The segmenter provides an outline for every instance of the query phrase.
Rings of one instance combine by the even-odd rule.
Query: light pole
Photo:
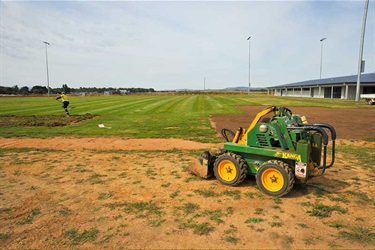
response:
[[[48,63],[48,58],[47,49],[47,45],[49,45],[51,44],[45,41],[43,43],[45,44],[46,58],[46,62],[47,76],[47,80],[48,92],[48,96],[50,96],[50,93],[49,80]]]
[[[249,66],[248,81],[248,96],[250,93],[250,89],[251,85],[250,76],[251,56],[251,37],[250,35],[247,39],[249,42]]]
[[[321,53],[320,68],[320,80],[322,77],[322,63],[323,49],[323,41],[327,39],[328,38],[322,38],[321,40],[320,38],[321,46]]]
[[[360,44],[359,56],[358,67],[357,79],[356,92],[355,101],[358,102],[360,98],[360,89],[361,77],[362,67],[363,61],[362,63],[363,51],[364,41],[365,33],[366,21],[367,17],[367,13],[369,2],[369,0],[366,0],[365,4],[363,17],[362,28]]]

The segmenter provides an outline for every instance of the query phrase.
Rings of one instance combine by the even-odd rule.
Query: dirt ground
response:
[[[296,185],[288,195],[282,198],[275,198],[264,195],[257,187],[254,177],[249,177],[238,187],[224,186],[214,179],[202,180],[186,172],[186,167],[201,151],[221,144],[201,143],[177,139],[64,138],[37,139],[33,138],[0,138],[0,249],[47,248],[120,248],[133,249],[137,248],[158,249],[286,249],[373,249],[375,245],[375,176],[374,167],[359,165],[359,156],[351,154],[350,147],[362,148],[373,156],[375,144],[361,139],[375,137],[374,109],[336,110],[302,107],[293,108],[293,112],[306,116],[309,122],[324,122],[332,124],[337,130],[338,135],[336,164],[324,176],[310,180],[307,185]],[[210,116],[212,122],[218,132],[224,127],[234,130],[239,126],[247,127],[254,116],[259,111],[259,107],[240,107],[246,115]]]
[[[298,114],[306,117],[308,123],[313,123],[322,122],[330,124],[336,129],[337,134],[337,138],[346,139],[358,139],[375,138],[375,109],[333,109],[318,107],[291,107],[293,114]],[[244,112],[244,114],[236,115],[212,115],[210,120],[214,122],[218,136],[222,128],[228,128],[235,132],[239,127],[248,128],[251,122],[254,118],[256,114],[266,107],[252,106],[238,106],[239,109]]]

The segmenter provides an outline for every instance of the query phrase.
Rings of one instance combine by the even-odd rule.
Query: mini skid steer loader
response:
[[[228,129],[222,129],[222,135],[227,141],[222,149],[207,151],[203,152],[199,159],[188,167],[193,174],[207,179],[215,175],[218,181],[225,185],[235,186],[243,182],[247,175],[252,175],[256,177],[256,182],[260,190],[268,195],[281,197],[289,193],[296,181],[304,183],[310,178],[323,175],[325,171],[333,165],[335,160],[335,145],[336,133],[334,127],[325,123],[318,123],[308,124],[305,117],[293,114],[291,110],[285,107],[277,107],[273,106],[265,109],[257,114],[248,129],[239,128],[235,133]],[[329,140],[328,133],[331,138],[331,152],[327,156],[327,148]]]

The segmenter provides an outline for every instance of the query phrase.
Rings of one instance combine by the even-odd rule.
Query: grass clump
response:
[[[263,209],[261,208],[256,208],[254,214],[259,215],[263,214]]]
[[[84,230],[81,234],[78,229],[72,229],[65,231],[64,236],[68,238],[71,241],[67,244],[71,246],[76,246],[82,244],[86,242],[94,242],[96,239],[99,233],[99,231],[97,228],[93,227],[88,230]]]
[[[178,196],[178,195],[180,191],[181,190],[177,190],[175,191],[170,194],[170,198],[172,198],[172,199]]]
[[[238,190],[226,190],[223,192],[221,193],[226,196],[233,197],[234,200],[238,200],[241,199],[241,192]]]
[[[238,230],[234,225],[230,225],[230,228],[224,231],[225,236],[226,235],[223,239],[222,237],[223,240],[233,244],[237,244],[238,243],[240,239],[234,235]]]
[[[211,220],[217,223],[217,224],[224,223],[224,222],[221,218],[226,215],[219,209],[215,210],[205,210],[203,213],[203,215],[208,215],[210,220]]]
[[[234,211],[233,207],[227,207],[226,212],[227,210],[227,215],[231,215],[235,212]]]
[[[273,197],[273,202],[274,200],[275,204],[282,204],[282,199],[279,197]]]
[[[207,222],[203,222],[205,223],[200,223],[194,224],[193,229],[193,233],[199,235],[208,235],[214,228]]]
[[[244,222],[248,224],[249,223],[260,223],[264,221],[265,221],[265,219],[257,217],[251,217],[249,218]]]
[[[155,227],[161,226],[166,220],[161,218],[164,213],[161,207],[156,204],[152,202],[138,202],[130,203],[127,202],[123,203],[113,203],[105,205],[112,209],[118,208],[122,208],[125,213],[128,214],[132,214],[136,216],[138,218],[146,218],[148,225]]]
[[[189,202],[190,203],[185,203],[182,208],[185,214],[191,214],[200,209],[200,206],[198,204]]]
[[[230,243],[237,244],[239,240],[240,239],[234,236],[228,235],[230,236],[226,236],[225,235],[224,240]]]
[[[100,200],[104,200],[109,198],[113,195],[110,193],[100,193],[98,199]]]
[[[336,211],[342,214],[344,214],[348,212],[348,209],[342,208],[341,207],[337,205],[333,206],[330,206],[319,203],[313,205],[313,209],[306,212],[309,213],[311,217],[312,216],[320,218],[323,218],[330,217],[333,211]]]
[[[288,246],[292,245],[294,242],[294,238],[290,236],[288,236],[284,238],[283,243]]]
[[[304,241],[305,245],[310,246],[311,245],[315,245],[317,243],[316,240],[317,239],[311,238],[303,238],[303,243]]]
[[[283,223],[278,221],[274,221],[270,223],[271,227],[282,227]]]
[[[68,216],[72,214],[72,212],[69,208],[65,207],[63,207],[63,208],[59,210],[59,213],[63,216]]]
[[[330,197],[328,198],[332,201],[338,202],[342,202],[346,204],[350,203],[350,200],[349,200],[344,196],[342,194],[340,195],[339,195],[335,197]]]
[[[126,178],[127,177],[127,173],[125,172],[123,172],[118,175],[120,178]]]
[[[351,240],[356,241],[362,244],[366,245],[370,244],[371,245],[375,245],[375,235],[374,231],[370,228],[366,228],[362,226],[357,226],[355,227],[349,227],[349,230],[351,231],[343,231],[339,232],[339,234],[341,237],[351,241]]]
[[[7,232],[5,233],[0,233],[0,240],[3,239],[7,239],[11,236],[12,232]]]
[[[307,224],[303,223],[298,223],[297,225],[301,227],[302,228],[309,228],[309,226]]]
[[[210,224],[207,222],[199,223],[195,222],[191,219],[190,218],[187,222],[181,223],[180,222],[179,229],[188,229],[188,228],[192,229],[194,234],[201,235],[207,235],[214,230],[214,227]]]
[[[146,176],[150,179],[156,179],[155,177],[157,174],[153,169],[149,168],[146,170]]]
[[[166,220],[167,219],[152,219],[148,221],[148,225],[150,225],[152,227],[158,227],[162,225]]]
[[[375,205],[375,199],[370,198],[366,193],[353,191],[346,191],[346,193],[352,196],[356,197],[361,201],[374,205]]]
[[[166,188],[170,186],[172,184],[170,183],[164,183],[160,185],[162,186],[160,187]]]
[[[36,215],[39,215],[41,213],[39,208],[34,208],[36,209],[33,209],[27,217],[21,220],[18,224],[23,225],[28,224],[32,224],[33,221]]]
[[[335,228],[342,228],[346,227],[346,224],[340,220],[337,220],[333,221],[329,223],[326,224],[329,226]]]
[[[101,177],[105,177],[107,175],[102,175],[95,173],[91,175],[88,180],[89,180],[90,184],[94,185],[95,184],[103,184],[105,181],[101,179]]]
[[[9,214],[11,210],[10,208],[0,208],[0,215],[3,213],[8,213]]]
[[[126,202],[122,203],[112,203],[105,205],[112,209],[119,208],[123,208],[124,212],[129,214],[133,214],[137,216],[138,217],[149,217],[153,215],[159,216],[163,215],[162,208],[160,207],[156,204],[152,202],[145,202],[141,201],[143,202],[138,202],[130,203]]]
[[[211,197],[216,197],[220,196],[219,194],[210,189],[208,190],[194,190],[194,192],[206,198]]]
[[[255,192],[247,192],[243,195],[246,195],[244,196],[251,199],[256,198],[263,198],[263,195],[259,193]]]

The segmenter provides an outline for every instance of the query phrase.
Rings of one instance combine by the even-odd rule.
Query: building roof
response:
[[[330,78],[319,79],[304,81],[274,86],[273,86],[269,88],[299,87],[312,86],[323,85],[342,84],[346,83],[347,84],[352,84],[357,83],[357,75],[349,75],[351,76],[346,76]],[[375,73],[368,73],[366,74],[361,74],[361,83],[375,83]]]

